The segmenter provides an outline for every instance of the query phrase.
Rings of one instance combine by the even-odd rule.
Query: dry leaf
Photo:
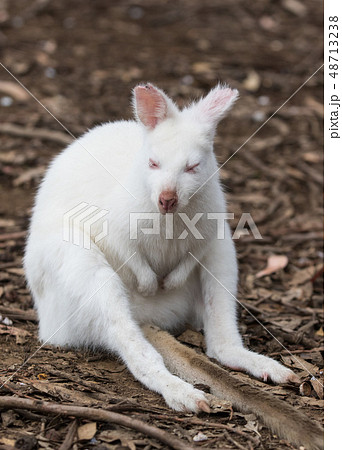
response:
[[[282,355],[281,358],[284,363],[284,364],[293,369],[294,368],[301,370],[301,371],[305,371],[306,374],[314,375],[319,373],[319,368],[315,365],[310,363],[299,356],[297,355],[290,355],[286,356]]]
[[[246,425],[245,426],[246,429],[255,433],[260,437],[262,437],[261,436],[258,430],[259,426],[258,421],[254,420],[248,420]]]
[[[272,255],[268,257],[267,264],[266,268],[262,270],[256,274],[256,278],[259,278],[273,273],[277,271],[286,267],[288,263],[288,259],[287,256],[283,255]]]
[[[0,334],[6,334],[17,337],[16,338],[16,343],[18,344],[22,344],[26,342],[27,338],[27,337],[31,335],[28,331],[11,326],[8,326],[0,324]]]
[[[311,394],[312,390],[311,384],[309,382],[305,381],[299,385],[299,391],[302,396],[307,396],[308,398]]]
[[[15,421],[17,417],[13,410],[9,410],[1,413],[1,417],[3,426],[6,427],[7,427],[13,424]]]
[[[79,441],[80,440],[88,440],[92,439],[95,435],[97,430],[97,427],[96,422],[90,422],[78,427],[78,428],[77,432]]]
[[[111,443],[117,441],[125,440],[129,440],[131,437],[131,435],[128,431],[124,430],[104,430],[98,435],[97,439],[104,442]]]
[[[45,373],[41,373],[37,375],[38,380],[44,380],[48,379],[48,375]]]
[[[324,332],[323,327],[320,327],[319,330],[317,330],[315,334],[319,336],[324,336]]]
[[[98,435],[97,439],[108,443],[114,442],[120,440],[120,436],[122,436],[122,435],[121,431],[115,430],[104,430]]]
[[[3,437],[1,439],[0,437],[0,442],[3,444],[14,447],[15,443],[15,440],[14,439],[10,439]]]
[[[131,450],[136,450],[136,447],[133,440],[132,441],[132,436],[128,431],[122,430],[104,430],[97,436],[97,440],[102,441],[108,443],[108,444],[113,443],[116,441],[120,441],[122,447],[126,447]],[[112,448],[112,446],[109,447]]]
[[[283,316],[279,318],[275,318],[269,321],[271,323],[286,332],[291,333],[302,323],[302,319],[301,317],[293,316],[287,317]]]
[[[78,390],[70,389],[59,383],[53,383],[49,380],[43,380],[31,379],[30,381],[26,380],[25,382],[33,386],[38,390],[50,396],[69,402],[72,400],[72,402],[77,403],[81,405],[86,405],[91,406],[97,403],[94,399],[90,397],[85,393]]]
[[[310,381],[313,388],[317,395],[319,399],[323,399],[324,397],[324,393],[323,386],[322,382],[318,380],[314,377],[312,377]]]
[[[298,270],[290,281],[290,285],[294,285],[295,286],[303,284],[308,281],[312,279],[312,278],[316,272],[316,268],[313,266],[300,270]]]

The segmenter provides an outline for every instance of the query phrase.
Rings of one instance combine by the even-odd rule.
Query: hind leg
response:
[[[109,265],[101,251],[95,246],[90,250],[85,249],[66,243],[63,250],[62,259],[59,263],[57,270],[53,275],[55,281],[48,286],[49,291],[46,295],[47,304],[42,297],[37,303],[40,314],[41,326],[44,331],[43,340],[49,340],[48,333],[51,337],[50,342],[63,345],[67,344],[74,345],[101,346],[117,354],[122,358],[133,375],[148,388],[162,394],[168,405],[175,410],[199,411],[207,404],[204,394],[179,378],[173,375],[166,369],[162,357],[146,339],[131,313],[129,295],[119,276],[120,268],[116,271]],[[50,309],[65,313],[57,316],[58,320],[53,321],[52,316],[43,312]],[[50,254],[52,261],[53,266],[53,254]]]

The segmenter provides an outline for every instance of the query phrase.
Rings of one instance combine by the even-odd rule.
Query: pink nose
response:
[[[167,213],[172,212],[175,210],[178,203],[178,197],[176,192],[174,191],[162,191],[159,197],[159,209],[162,214],[166,214]]]

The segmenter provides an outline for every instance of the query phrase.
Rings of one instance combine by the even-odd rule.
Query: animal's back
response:
[[[67,252],[69,248],[63,240],[63,216],[82,202],[103,209],[109,209],[109,204],[116,196],[120,197],[124,191],[123,185],[141,145],[142,139],[142,132],[138,123],[131,121],[121,121],[106,124],[96,127],[74,142],[53,160],[39,188],[31,220],[30,230],[25,253],[24,264],[29,285],[33,293],[36,305],[47,293],[46,287],[58,283],[58,267],[66,264]]]
[[[116,190],[122,190],[135,157],[141,146],[142,140],[142,134],[141,127],[134,121],[120,121],[102,125],[93,129],[74,142],[53,160],[39,189],[32,219],[32,228],[37,224],[37,217],[41,212],[44,216],[38,218],[46,231],[47,221],[53,222],[54,218],[74,207],[80,202],[84,202],[105,208],[108,195],[112,196]]]

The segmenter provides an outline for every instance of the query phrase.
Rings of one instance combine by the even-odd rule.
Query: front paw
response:
[[[222,364],[236,370],[243,370],[260,379],[266,382],[266,381],[270,380],[276,383],[286,383],[290,382],[299,383],[300,381],[299,377],[291,370],[285,367],[278,362],[266,356],[255,353],[244,348],[239,349],[232,349],[228,352],[224,352],[225,354],[217,358]]]
[[[138,285],[137,289],[140,294],[146,297],[153,296],[155,295],[158,289],[158,280],[156,274],[153,272],[146,274],[139,279],[138,281]]]
[[[191,385],[181,380],[177,382],[168,384],[167,390],[164,390],[162,394],[168,406],[174,410],[184,412],[193,412],[198,413],[202,412],[211,413],[209,402],[204,393]]]

